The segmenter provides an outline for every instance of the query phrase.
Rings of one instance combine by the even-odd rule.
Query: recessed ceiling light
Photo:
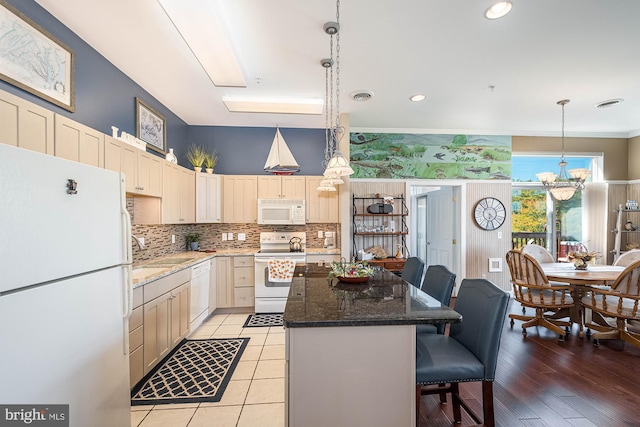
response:
[[[512,7],[512,2],[508,1],[501,1],[495,3],[491,6],[485,11],[485,18],[492,20],[500,18],[506,15],[511,11]]]
[[[223,96],[222,100],[230,112],[245,112],[268,113],[299,114],[322,114],[324,105],[324,100],[315,98],[303,99],[247,98],[243,97]]]
[[[365,90],[358,90],[360,91],[355,91],[350,94],[350,96],[353,100],[361,102],[365,101],[369,101],[374,95],[375,94],[371,91]]]
[[[598,108],[604,108],[611,107],[618,104],[624,100],[621,98],[615,98],[617,99],[612,99],[600,102],[595,105]]]
[[[409,99],[414,102],[418,102],[422,101],[426,99],[426,95],[422,94],[414,94],[416,95],[412,95]]]

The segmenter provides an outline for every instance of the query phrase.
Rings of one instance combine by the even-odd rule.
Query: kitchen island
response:
[[[284,324],[286,331],[285,405],[287,426],[415,426],[415,324],[430,324],[455,323],[462,321],[458,313],[386,270],[377,268],[375,275],[365,284],[349,284],[328,278],[329,268],[309,264],[296,266],[284,315]]]

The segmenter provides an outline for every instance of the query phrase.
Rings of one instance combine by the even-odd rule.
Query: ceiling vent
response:
[[[351,98],[356,101],[361,102],[367,101],[373,98],[374,94],[373,92],[365,90],[360,90],[362,91],[356,91],[351,93]]]
[[[601,102],[597,104],[596,105],[597,108],[606,108],[611,107],[618,104],[624,100],[620,98],[616,98],[618,99],[612,99]]]

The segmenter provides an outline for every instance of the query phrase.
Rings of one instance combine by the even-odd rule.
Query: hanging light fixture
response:
[[[549,191],[554,198],[559,201],[565,201],[570,199],[576,191],[580,191],[584,189],[584,183],[591,173],[588,169],[582,168],[572,169],[568,171],[569,175],[567,175],[565,156],[564,155],[564,137],[565,115],[565,106],[571,100],[565,99],[557,102],[562,108],[562,148],[561,161],[558,163],[560,170],[558,175],[552,172],[542,172],[535,175],[543,185],[545,189]]]
[[[339,149],[339,142],[344,133],[344,128],[340,123],[340,110],[339,106],[340,84],[340,36],[339,32],[340,0],[336,1],[336,22],[328,22],[323,26],[324,32],[330,35],[330,58],[321,59],[321,64],[325,69],[325,154],[323,164],[325,168],[324,174],[326,186],[321,185],[318,190],[331,191],[322,189],[343,183],[341,176],[347,176],[354,173],[347,160]],[[334,35],[336,41],[335,58],[334,62]],[[333,67],[335,63],[335,77]]]

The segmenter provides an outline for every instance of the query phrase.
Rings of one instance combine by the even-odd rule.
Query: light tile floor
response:
[[[248,314],[244,314],[226,314],[214,315],[207,319],[189,338],[195,339],[251,337],[244,351],[220,402],[171,405],[135,406],[131,408],[131,427],[284,427],[284,377],[285,357],[284,342],[284,327],[262,327],[242,328]]]

